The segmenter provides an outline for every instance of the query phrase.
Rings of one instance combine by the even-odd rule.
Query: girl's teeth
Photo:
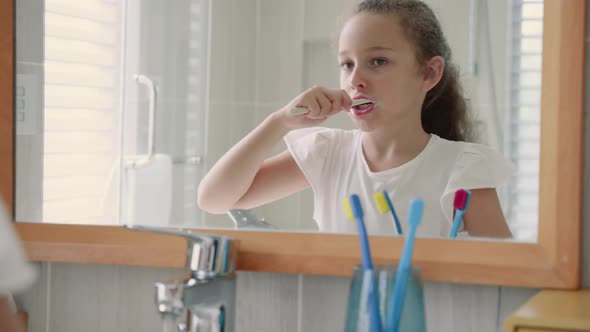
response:
[[[362,104],[355,107],[353,108],[356,110],[360,110],[360,111],[368,109],[368,108],[373,106],[373,104],[372,103],[368,103],[366,104]]]

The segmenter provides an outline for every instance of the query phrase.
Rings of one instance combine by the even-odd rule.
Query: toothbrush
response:
[[[390,211],[393,217],[396,230],[397,230],[398,235],[403,235],[402,230],[400,222],[396,213],[393,205],[387,191],[385,190],[382,192],[378,192],[374,194],[374,199],[376,203],[381,214],[383,214]]]
[[[469,190],[464,189],[456,190],[453,206],[454,204],[455,213],[453,223],[449,235],[450,238],[455,238],[462,223],[463,216],[469,204],[471,193]]]
[[[369,243],[363,219],[364,215],[361,203],[358,195],[354,194],[350,196],[349,200],[344,200],[343,204],[346,216],[350,220],[356,220],[357,221],[361,251],[363,272],[370,271],[371,280],[368,295],[368,305],[372,332],[382,332],[382,324],[379,309],[378,297],[376,293],[377,287],[374,275],[374,267],[372,262]]]
[[[295,107],[290,110],[290,114],[296,115],[308,113],[309,109],[305,107]],[[352,103],[351,107],[354,107],[365,104],[373,103],[371,100],[367,99],[356,99],[358,100],[353,100]]]
[[[424,202],[420,199],[415,199],[410,202],[410,208],[408,217],[409,231],[403,249],[401,257],[396,274],[396,277],[390,302],[386,323],[386,332],[398,332],[405,296],[408,281],[411,271],[411,263],[416,232],[417,228],[421,222],[424,208]]]

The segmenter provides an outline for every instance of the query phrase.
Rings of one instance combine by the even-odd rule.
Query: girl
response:
[[[452,223],[454,192],[461,188],[472,189],[469,207],[464,217],[464,229],[470,236],[511,237],[503,215],[495,189],[510,175],[511,165],[499,155],[485,146],[466,142],[470,136],[465,103],[458,79],[458,72],[451,62],[451,53],[436,17],[428,6],[417,0],[366,0],[359,4],[355,13],[345,22],[339,38],[340,90],[316,86],[300,94],[284,107],[273,113],[222,157],[204,178],[199,186],[198,205],[209,213],[224,213],[233,208],[251,208],[277,200],[311,186],[314,193],[314,218],[321,231],[342,232],[356,232],[356,224],[346,221],[341,201],[353,193],[360,195],[364,208],[367,231],[373,235],[395,234],[390,215],[379,215],[372,201],[373,193],[385,190],[389,192],[404,228],[410,198],[421,197],[425,202],[424,218],[417,234],[423,236],[447,236]],[[358,129],[350,131],[317,127],[328,118],[342,111],[347,112]],[[264,159],[282,138],[287,144],[287,150],[269,159]],[[370,99],[370,104],[351,108],[352,99]],[[306,114],[292,115],[290,109],[303,106],[309,110]]]

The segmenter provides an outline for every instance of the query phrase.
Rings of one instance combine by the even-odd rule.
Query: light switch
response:
[[[39,118],[41,113],[40,104],[37,95],[38,82],[39,80],[37,75],[33,74],[17,74],[16,80],[15,93],[16,123],[16,135],[33,135],[38,134],[38,129],[37,118]]]
[[[17,99],[16,102],[16,109],[19,111],[24,111],[25,107],[25,100],[23,99]]]

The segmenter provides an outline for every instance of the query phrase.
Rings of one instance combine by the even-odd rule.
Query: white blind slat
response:
[[[81,153],[66,156],[62,154],[46,154],[44,157],[44,178],[62,177],[80,175],[96,175],[104,173],[104,171],[111,167],[110,155],[102,154]]]
[[[104,67],[93,65],[72,63],[51,61],[45,61],[44,69],[45,71],[45,80],[46,84],[83,86],[90,87],[96,87],[110,89],[114,89],[116,84],[112,69],[106,69]]]
[[[86,0],[70,1],[72,0],[45,0],[45,12],[50,13],[60,14],[82,18],[88,20],[112,24],[118,22],[118,1],[114,1]]]

